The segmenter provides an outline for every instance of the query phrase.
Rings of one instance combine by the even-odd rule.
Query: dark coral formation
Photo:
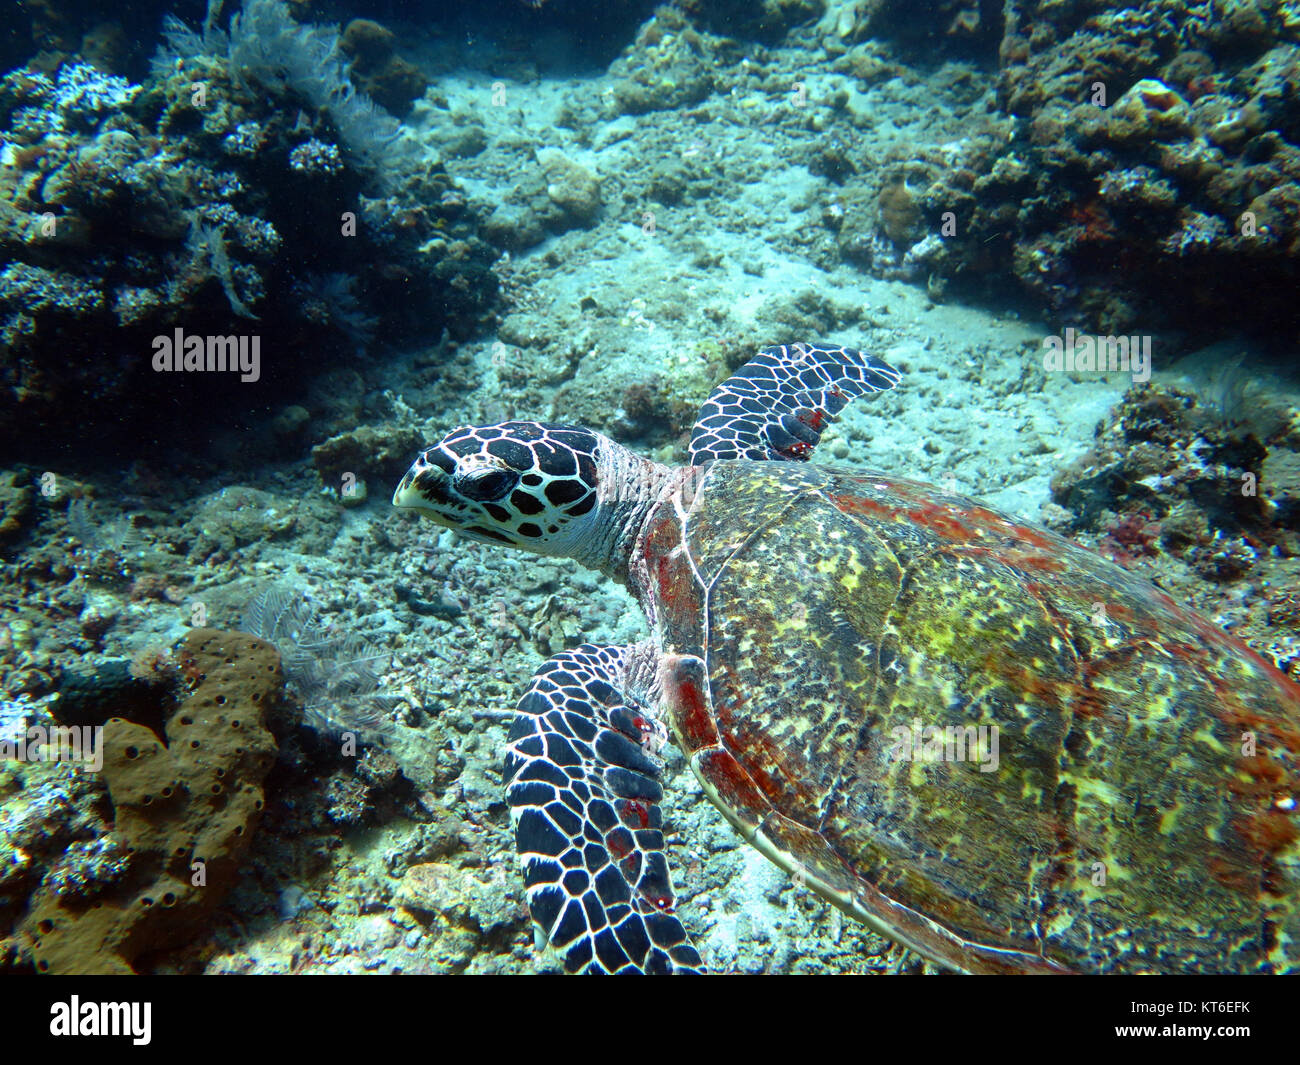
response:
[[[794,27],[817,18],[826,11],[826,0],[683,0],[678,6],[704,27],[715,33],[770,42],[778,40]]]
[[[1145,570],[1176,595],[1248,638],[1300,680],[1300,626],[1291,625],[1293,589],[1300,578],[1300,414],[1242,376],[1214,394],[1187,381],[1143,384],[1132,388],[1099,429],[1093,449],[1056,475],[1052,483],[1054,525],[1124,565]],[[1234,387],[1249,394],[1231,394]]]
[[[856,34],[867,34],[892,41],[912,49],[931,49],[937,45],[949,50],[976,51],[995,45],[1003,30],[1003,0],[867,0],[859,8],[854,30]]]
[[[1056,317],[1110,334],[1169,325],[1274,329],[1299,322],[1293,294],[1300,277],[1300,112],[1294,87],[1300,79],[1300,9],[1285,0],[1208,5],[1159,0],[1126,5],[1019,0],[1007,4],[1000,48],[999,100],[1004,112],[991,131],[969,138],[959,157],[924,159],[934,170],[921,198],[929,233],[944,238],[924,270],[993,290],[1009,272]]]
[[[71,669],[63,671],[58,681],[58,696],[52,707],[52,715],[61,725],[90,726],[104,725],[111,717],[120,717],[158,730],[171,708],[175,675],[173,667],[163,658],[151,662],[145,674],[139,663],[126,659],[108,659],[93,670]]]
[[[138,85],[75,58],[13,70],[0,81],[0,127],[7,143],[0,175],[0,235],[11,259],[0,273],[0,329],[11,356],[3,368],[0,441],[26,450],[75,403],[85,430],[139,438],[137,421],[149,421],[149,435],[193,425],[192,406],[231,412],[247,406],[249,382],[232,372],[186,375],[155,372],[158,339],[258,337],[261,391],[284,394],[323,353],[343,359],[374,343],[375,308],[389,306],[383,340],[473,331],[495,297],[494,250],[477,237],[477,219],[442,168],[406,149],[396,122],[351,88],[333,30],[299,28],[278,0],[249,0],[229,31],[195,33],[174,22],[150,76]],[[359,51],[377,78],[392,66],[370,47]]]
[[[98,839],[80,839],[63,854],[50,853],[51,869],[33,893],[18,933],[38,971],[50,973],[127,973],[142,955],[181,945],[202,928],[236,883],[238,866],[249,845],[264,804],[262,782],[275,759],[276,745],[265,721],[281,697],[283,681],[278,654],[270,645],[247,635],[195,629],[178,650],[180,669],[191,687],[168,718],[162,734],[120,716],[109,719],[103,730],[103,775],[112,809]]]
[[[147,56],[150,39],[164,13],[172,8],[171,0],[150,0],[107,8],[96,0],[17,0],[6,6],[5,32],[0,34],[0,70],[20,65],[36,52],[52,57],[79,54],[105,72],[125,74],[131,65],[142,65]]]
[[[311,452],[311,458],[320,476],[322,484],[336,491],[345,502],[350,488],[355,494],[359,484],[364,492],[364,483],[358,480],[363,471],[375,477],[381,485],[395,484],[405,473],[413,453],[425,442],[421,434],[413,428],[380,428],[364,425],[331,437],[315,445]]]
[[[413,102],[423,96],[428,86],[428,80],[416,66],[397,53],[397,38],[393,31],[371,20],[355,19],[346,26],[340,40],[340,48],[353,59],[350,72],[354,82],[363,93],[393,114],[402,117],[409,113]]]

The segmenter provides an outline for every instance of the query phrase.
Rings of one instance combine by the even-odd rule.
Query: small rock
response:
[[[356,507],[365,503],[368,496],[367,484],[364,480],[357,478],[347,481],[340,491],[340,500],[345,507]]]
[[[557,150],[539,152],[539,161],[543,168],[547,183],[546,192],[551,201],[561,208],[570,218],[582,225],[589,224],[594,221],[601,207],[601,192],[599,179],[583,166],[574,162]]]
[[[423,863],[409,867],[406,872],[394,896],[394,904],[416,911],[439,914],[447,918],[464,917],[468,911],[459,883],[462,873],[446,863]]]

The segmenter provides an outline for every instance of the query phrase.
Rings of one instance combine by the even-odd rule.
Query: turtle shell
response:
[[[688,472],[676,496],[651,515],[631,573],[662,643],[661,708],[704,789],[747,840],[844,910],[944,965],[964,971],[1275,972],[1300,969],[1300,790],[1300,689],[1256,654],[1145,581],[1065,539],[934,487],[869,471],[731,460]]]

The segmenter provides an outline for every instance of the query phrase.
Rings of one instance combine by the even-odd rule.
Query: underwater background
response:
[[[0,80],[0,972],[555,972],[534,950],[501,782],[501,754],[516,698],[543,658],[582,641],[625,643],[647,635],[643,614],[621,587],[576,565],[470,542],[391,508],[389,496],[419,448],[456,425],[524,418],[588,425],[663,463],[681,464],[695,412],[711,388],[765,345],[819,339],[870,351],[904,373],[900,387],[846,409],[817,457],[935,483],[1053,528],[1152,579],[1300,681],[1300,2],[1286,0],[681,0],[488,0],[482,3],[288,0],[6,0]],[[929,972],[923,960],[843,917],[740,841],[669,749],[663,802],[680,915],[711,969],[752,973]],[[105,727],[104,765],[94,770],[16,755],[16,738],[53,724]],[[215,348],[227,367],[185,367],[185,352]],[[222,711],[233,702],[262,708],[252,721]]]

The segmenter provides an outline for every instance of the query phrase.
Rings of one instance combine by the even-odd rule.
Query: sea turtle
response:
[[[418,455],[392,500],[480,541],[573,558],[623,582],[644,608],[653,636],[633,646],[580,645],[543,663],[518,704],[504,772],[531,916],[571,971],[663,973],[699,970],[701,961],[675,912],[661,829],[658,742],[665,725],[708,796],[749,843],[846,912],[948,969],[970,972],[1278,972],[1300,968],[1300,689],[1261,657],[1143,580],[1054,533],[938,488],[880,472],[806,464],[825,426],[850,398],[894,387],[900,375],[876,357],[825,342],[766,347],[707,398],[689,441],[690,466],[669,469],[585,428],[521,421],[457,429]]]

